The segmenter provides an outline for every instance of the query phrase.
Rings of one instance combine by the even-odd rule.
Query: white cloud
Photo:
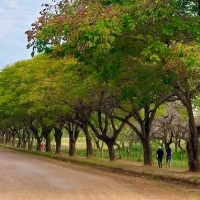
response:
[[[1,6],[0,8],[0,13],[3,13],[4,11],[4,10]]]
[[[19,3],[19,0],[4,0],[7,5],[11,8],[15,8],[18,7]]]
[[[12,25],[13,21],[10,19],[3,19],[5,20],[0,20],[0,27],[2,27],[4,28],[1,28],[0,35],[0,42],[4,37],[4,36],[8,34],[12,29]]]

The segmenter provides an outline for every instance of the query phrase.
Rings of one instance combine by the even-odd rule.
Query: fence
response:
[[[136,149],[122,148],[120,149],[116,148],[116,155],[117,159],[122,159],[136,161],[143,161],[143,149],[141,148]],[[187,163],[188,159],[186,154],[182,152],[176,152],[178,153],[173,153],[172,162],[172,166],[175,167],[187,167],[188,165]],[[109,160],[109,154],[107,149],[102,148],[100,151],[95,149],[93,149],[93,156],[98,158],[108,158]],[[81,156],[86,156],[86,149],[81,147],[77,147],[79,148],[76,148],[76,155]],[[67,154],[69,153],[69,149],[68,145],[62,145],[61,147],[61,151],[63,154]],[[155,151],[154,149],[152,154],[154,163],[156,163],[156,149]],[[55,145],[51,145],[51,149],[53,153],[55,150]],[[165,157],[163,160],[163,165],[165,165]]]
[[[117,159],[122,159],[136,161],[143,161],[143,150],[140,144],[139,146],[135,145],[132,149],[128,148],[127,146],[123,148],[116,148],[115,150]],[[188,167],[188,159],[186,153],[185,153],[181,151],[176,153],[173,152],[172,163],[172,167]],[[109,155],[107,147],[106,149],[105,147],[100,150],[97,150],[95,144],[93,147],[93,156],[99,158],[108,158],[109,160]],[[81,156],[86,156],[86,152],[85,145],[82,145],[82,140],[81,140],[77,143],[76,148],[76,155]],[[61,145],[61,152],[64,154],[69,154],[69,146],[67,145]],[[156,163],[156,152],[157,150],[153,148],[152,152],[153,162]],[[52,144],[51,147],[51,151],[54,152],[55,152],[56,147],[55,144]],[[34,149],[36,149],[36,143],[34,143],[33,148]],[[163,165],[165,165],[165,159],[163,159]],[[42,150],[45,151],[45,149]]]

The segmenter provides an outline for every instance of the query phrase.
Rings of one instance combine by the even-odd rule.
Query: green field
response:
[[[119,159],[124,159],[136,161],[143,161],[143,152],[142,145],[139,143],[134,144],[131,149],[129,149],[128,144],[124,143],[126,144],[124,148],[118,149],[116,146],[116,157]],[[179,149],[177,153],[174,152],[174,147],[172,144],[171,146],[173,154],[172,163],[172,167],[182,167],[187,168],[187,155],[181,151]],[[84,156],[86,155],[86,151],[85,138],[81,137],[83,138],[78,138],[76,145],[76,155],[85,157]],[[99,157],[108,158],[109,160],[109,156],[106,144],[104,144],[102,149],[101,151],[97,151],[94,143],[93,145],[94,157]],[[69,148],[69,138],[63,138],[62,141],[61,152],[65,154],[65,153],[68,154]],[[152,154],[154,163],[157,163],[156,158],[157,144],[152,144]],[[54,151],[55,147],[55,142],[52,141],[52,151]],[[163,159],[163,163],[165,166],[165,159]]]

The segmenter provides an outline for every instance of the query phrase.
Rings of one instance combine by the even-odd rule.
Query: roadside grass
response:
[[[51,152],[42,152],[34,150],[31,150],[20,148],[15,147],[3,144],[0,144],[0,147],[7,149],[12,150],[23,153],[28,154],[40,156],[58,160],[63,161],[70,163],[77,163],[80,165],[82,165],[92,167],[98,167],[107,168],[114,169],[112,168],[120,169],[124,169],[124,165],[119,163],[111,162],[109,160],[102,158],[92,157],[94,158],[86,158],[82,156],[74,156],[72,157],[62,153],[61,155],[55,154]]]
[[[119,149],[120,148],[115,147],[115,150],[117,159],[132,160],[132,161],[143,162],[143,149],[141,143],[137,142],[138,143],[134,143],[131,149],[129,148],[128,143],[125,143],[125,146]],[[188,168],[188,159],[186,153],[183,152],[179,150],[175,153],[175,148],[173,144],[171,146],[173,154],[173,156],[171,166],[177,168]],[[83,136],[82,138],[78,138],[76,145],[76,155],[85,157],[86,155],[86,148],[85,139]],[[104,158],[109,159],[109,155],[107,147],[104,143],[100,152],[96,147],[94,143],[93,145],[93,149],[94,157],[99,158]],[[69,138],[62,138],[62,144],[61,149],[62,153],[67,154],[68,154],[69,150]],[[158,148],[158,143],[153,142],[151,143],[152,149],[152,154],[153,162],[157,164],[156,156],[156,152]],[[164,155],[163,162],[163,166],[167,165],[166,164],[165,156]],[[55,144],[53,141],[52,145],[52,149],[54,152],[55,148]]]
[[[124,147],[119,149],[120,148],[115,147],[116,157],[118,159],[134,161],[139,162],[143,162],[143,149],[141,143],[137,142],[139,143],[134,143],[134,144],[131,149],[129,147],[127,142]],[[173,152],[173,156],[171,166],[175,168],[188,168],[188,162],[187,155],[184,153],[180,151],[176,153]],[[93,144],[93,156],[95,156],[91,159],[96,159],[98,160],[102,158],[107,160],[109,163],[109,153],[106,145],[104,144],[99,145],[103,148],[101,150],[97,150],[96,146],[97,145]],[[76,143],[76,158],[81,157],[85,160],[86,154],[86,150],[85,137],[79,137]],[[62,156],[66,156],[67,158],[69,151],[69,138],[62,138],[62,143],[61,148]],[[158,144],[154,142],[151,143],[152,149],[152,156],[154,164],[157,164],[156,156],[156,152],[158,147]],[[55,142],[53,139],[51,143],[51,148],[52,152],[55,152]],[[163,166],[165,166],[166,165],[165,160],[165,156],[163,159]],[[38,156],[38,153],[44,154],[44,152],[40,152],[32,151],[35,152]],[[172,151],[174,151],[174,148],[171,144],[172,148]],[[55,155],[54,153],[50,153],[50,154]],[[34,146],[36,146],[36,143],[34,143]],[[24,151],[26,151],[25,148]]]

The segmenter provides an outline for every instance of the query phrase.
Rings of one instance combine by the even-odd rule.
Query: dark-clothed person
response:
[[[164,152],[163,151],[160,145],[159,148],[157,151],[157,159],[159,168],[162,168],[162,161]]]
[[[170,169],[171,165],[172,153],[172,152],[170,147],[168,147],[166,151],[166,167],[169,167]]]

